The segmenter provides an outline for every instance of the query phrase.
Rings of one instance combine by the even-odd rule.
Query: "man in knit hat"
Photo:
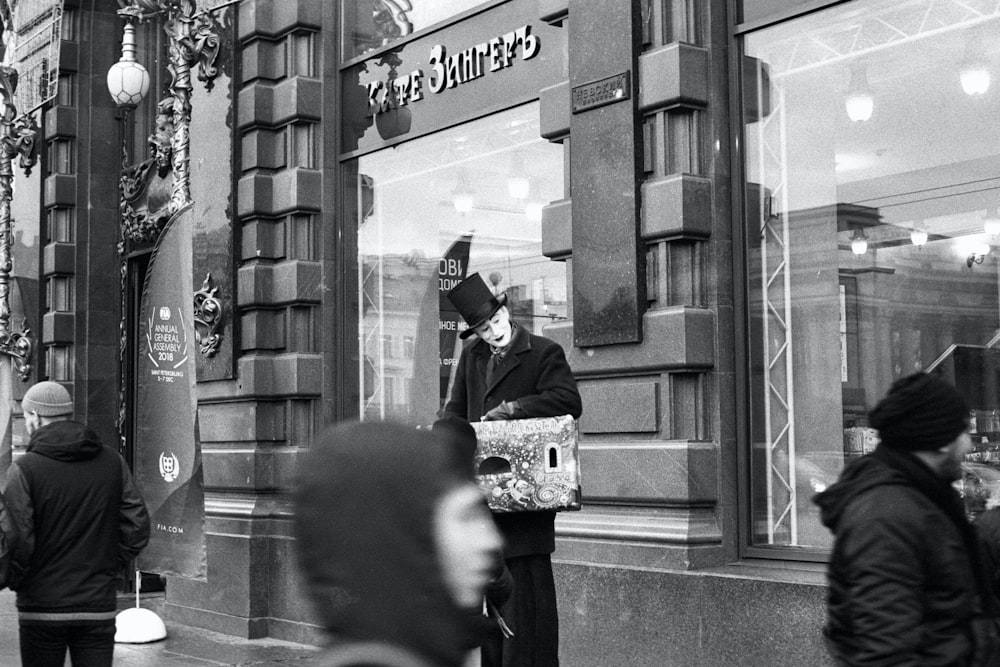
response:
[[[824,631],[829,650],[839,665],[974,665],[974,619],[983,613],[985,578],[975,536],[953,482],[961,478],[962,457],[971,450],[967,404],[955,388],[935,375],[919,373],[898,379],[869,415],[870,425],[879,431],[880,443],[874,452],[848,463],[835,484],[815,497],[824,524],[834,533],[835,541],[829,566],[828,621]]]
[[[73,404],[68,391],[59,383],[44,381],[30,387],[21,402],[29,443],[26,453],[11,464],[5,494],[19,537],[14,553],[16,603],[18,611],[21,661],[24,667],[62,667],[68,648],[74,667],[111,666],[114,648],[117,584],[124,567],[149,542],[149,515],[124,459],[114,449],[104,446],[88,426],[72,420]]]

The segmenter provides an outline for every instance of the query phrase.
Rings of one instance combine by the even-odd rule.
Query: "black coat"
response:
[[[125,564],[145,547],[149,539],[150,523],[148,512],[125,461],[115,450],[102,445],[94,432],[81,423],[66,420],[50,423],[33,431],[26,453],[10,465],[5,495],[9,511],[19,532],[14,561],[24,576],[14,587],[17,592],[16,604],[20,613],[41,613],[49,620],[75,621],[99,618],[113,619],[116,609],[118,576]]]
[[[836,536],[829,568],[827,643],[839,665],[869,665],[956,666],[971,664],[973,618],[980,613],[983,582],[973,530],[965,518],[963,504],[954,489],[913,456],[881,446],[873,453],[848,464],[837,483],[816,497],[824,523]]]
[[[477,338],[465,346],[460,357],[451,396],[443,411],[445,415],[456,416],[471,422],[480,421],[486,413],[504,401],[518,401],[522,418],[549,417],[569,414],[578,419],[582,412],[582,403],[573,375],[561,346],[549,339],[531,334],[522,327],[517,327],[514,337],[497,370],[490,386],[486,385],[486,369],[491,353],[488,344]],[[554,550],[554,512],[524,512],[494,515],[506,542],[504,557],[509,558],[531,554],[551,554]]]

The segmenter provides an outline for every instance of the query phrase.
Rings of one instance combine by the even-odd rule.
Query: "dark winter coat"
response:
[[[823,523],[834,533],[835,542],[829,566],[828,621],[825,631],[828,646],[839,665],[959,666],[971,664],[973,649],[973,619],[980,614],[984,581],[974,532],[966,518],[962,501],[954,488],[912,455],[882,445],[873,453],[847,464],[838,482],[816,497]]]
[[[14,548],[18,542],[18,532],[1,494],[0,497],[0,589],[9,586],[11,582],[10,575]]]
[[[5,496],[20,537],[15,553],[15,561],[23,575],[14,587],[17,592],[16,602],[21,622],[44,620],[72,621],[113,619],[116,608],[117,584],[122,569],[148,542],[150,526],[147,510],[123,458],[115,451],[102,445],[96,434],[84,425],[73,421],[57,421],[41,427],[32,434],[25,454],[13,462],[9,470]]]
[[[505,401],[517,401],[519,408],[518,418],[551,417],[569,414],[578,419],[582,412],[582,403],[573,375],[561,346],[549,339],[531,334],[522,327],[516,327],[514,337],[495,372],[491,386],[486,385],[486,371],[491,352],[489,345],[476,337],[462,351],[451,396],[444,410],[445,415],[460,417],[471,422],[481,421],[485,414]],[[554,512],[522,512],[494,516],[506,542],[504,557],[509,558],[531,554],[551,554],[554,550]]]

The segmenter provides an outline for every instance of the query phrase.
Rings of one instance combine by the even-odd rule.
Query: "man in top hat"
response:
[[[952,483],[961,478],[963,456],[971,450],[968,406],[955,388],[935,375],[918,373],[898,379],[869,415],[870,425],[879,431],[880,441],[874,452],[847,463],[837,482],[815,497],[824,524],[833,532],[835,540],[829,565],[828,621],[824,632],[828,647],[838,665],[973,665],[998,663],[982,654],[990,647],[975,631],[989,626],[973,622],[976,616],[986,612],[986,580],[975,533],[967,518],[963,502]]]
[[[502,420],[569,415],[579,419],[583,406],[573,376],[561,347],[553,341],[531,333],[511,320],[506,295],[496,296],[477,272],[449,292],[448,297],[469,326],[459,335],[463,340],[475,335],[476,339],[464,347],[460,357],[450,398],[442,414],[474,421]],[[483,647],[483,664],[510,667],[525,665],[544,667],[558,664],[558,623],[551,557],[554,550],[554,512],[495,513],[494,517],[505,540],[504,557],[514,580],[514,591],[500,613],[515,635],[504,640],[499,633]]]

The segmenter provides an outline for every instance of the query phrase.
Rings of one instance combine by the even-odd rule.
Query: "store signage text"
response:
[[[619,74],[572,88],[572,113],[574,114],[630,98],[630,72],[624,72]]]
[[[368,115],[373,116],[423,99],[425,86],[430,93],[437,94],[445,90],[480,78],[488,74],[512,66],[517,59],[519,49],[521,60],[530,60],[538,54],[540,47],[540,39],[531,33],[531,26],[527,25],[468,48],[450,56],[443,45],[432,46],[429,56],[430,75],[425,78],[425,72],[421,69],[383,81],[372,81],[367,84]]]

